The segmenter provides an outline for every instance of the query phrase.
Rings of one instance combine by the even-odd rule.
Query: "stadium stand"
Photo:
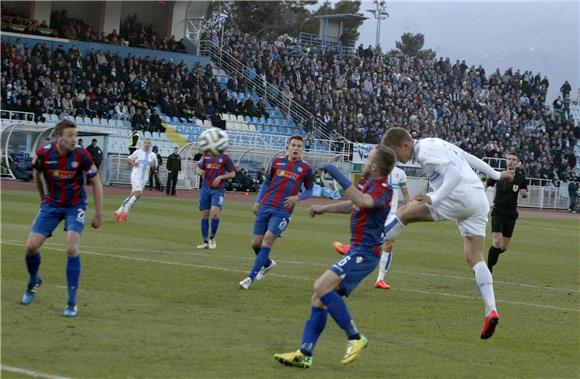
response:
[[[2,31],[21,33],[32,35],[42,35],[86,42],[92,42],[122,46],[137,47],[148,49],[178,52],[185,52],[183,41],[176,41],[174,36],[160,36],[153,25],[144,26],[135,13],[123,19],[119,34],[116,29],[106,35],[93,30],[90,25],[81,19],[68,16],[67,10],[52,11],[50,19],[50,25],[55,25],[54,29],[48,27],[46,21],[32,20],[24,13],[2,3],[2,16],[1,21]]]
[[[371,48],[359,47],[353,56],[341,56],[331,49],[324,50],[284,35],[272,43],[260,40],[256,36],[242,33],[233,25],[224,32],[222,47],[256,75],[276,85],[283,91],[291,92],[296,100],[325,121],[328,126],[352,141],[377,143],[386,129],[392,125],[403,125],[421,137],[434,136],[446,139],[478,156],[501,157],[513,149],[519,152],[529,176],[550,179],[567,176],[575,164],[574,149],[578,135],[578,127],[573,114],[554,112],[544,103],[549,81],[538,74],[509,69],[502,74],[499,70],[488,76],[482,67],[469,66],[463,61],[452,64],[448,58],[430,61],[407,57],[396,53],[384,54]],[[219,43],[220,36],[214,32],[210,39]]]
[[[162,147],[167,137],[163,132],[168,126],[180,136],[170,133],[174,142],[194,141],[203,129],[212,125],[226,127],[235,141],[245,146],[259,145],[266,139],[276,145],[292,134],[305,135],[307,149],[326,151],[334,150],[332,141],[316,140],[308,125],[299,125],[256,93],[245,78],[261,78],[275,85],[279,92],[288,94],[324,122],[331,131],[354,142],[377,143],[387,127],[402,124],[421,137],[435,136],[447,139],[477,156],[500,157],[513,149],[519,152],[529,176],[550,179],[563,178],[571,173],[577,159],[578,108],[570,104],[570,94],[563,88],[561,104],[555,101],[550,109],[545,99],[549,82],[538,74],[516,70],[497,71],[488,76],[482,67],[468,66],[463,62],[452,63],[447,59],[427,61],[394,53],[385,54],[361,46],[351,55],[343,55],[283,35],[271,44],[230,26],[224,31],[222,47],[241,64],[237,72],[227,72],[209,64],[207,58],[175,53],[74,41],[43,41],[41,37],[3,35],[2,40],[2,110],[33,112],[36,121],[54,121],[68,115],[78,122],[114,128],[120,139],[131,129],[156,134]],[[134,37],[142,33],[144,27],[133,15],[122,23],[122,33]],[[112,151],[120,151],[125,142],[114,141]],[[220,41],[215,33],[209,38]]]

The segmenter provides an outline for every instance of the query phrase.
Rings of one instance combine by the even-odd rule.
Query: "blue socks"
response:
[[[253,247],[253,249],[255,253],[256,256],[260,253],[261,247]],[[272,261],[268,258],[265,264],[264,263],[264,267],[269,267],[271,265]]]
[[[208,242],[209,228],[209,220],[207,219],[201,219],[201,231],[203,239],[204,242]]]
[[[219,225],[219,218],[215,219],[212,219],[211,222],[211,239],[214,239],[218,229]]]
[[[312,307],[311,312],[310,319],[306,321],[303,334],[302,341],[301,349],[300,350],[304,355],[311,356],[318,339],[324,329],[326,325],[328,310],[323,308]]]
[[[349,312],[346,304],[342,297],[335,291],[331,291],[319,299],[325,304],[328,309],[328,311],[337,324],[345,331],[349,339],[359,339],[360,337],[355,325]]]
[[[260,250],[258,255],[256,257],[254,265],[248,276],[254,281],[261,268],[269,262],[272,263],[269,259],[269,255],[271,250],[271,248],[266,247],[262,246]]]
[[[80,256],[76,256],[74,257],[68,257],[67,262],[66,273],[68,285],[68,293],[69,297],[68,304],[71,305],[76,305],[76,296],[80,278],[81,268],[81,263]]]
[[[30,275],[29,282],[29,289],[37,283],[39,279],[38,275],[39,267],[41,263],[41,256],[40,252],[35,252],[37,253],[33,255],[25,254],[25,260],[29,275]]]

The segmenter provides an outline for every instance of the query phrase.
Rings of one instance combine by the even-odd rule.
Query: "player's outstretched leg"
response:
[[[485,305],[485,315],[484,324],[480,335],[481,339],[487,339],[493,336],[497,325],[499,322],[499,315],[496,309],[495,297],[493,287],[493,279],[491,273],[483,260],[475,264],[472,268],[475,274],[476,282]]]
[[[28,305],[32,303],[36,295],[38,289],[42,283],[42,278],[38,275],[39,267],[41,263],[41,255],[38,251],[34,254],[26,254],[25,259],[29,275],[29,281],[27,285],[26,289],[22,297],[21,303],[24,305]]]
[[[384,289],[390,289],[390,285],[384,280],[385,276],[389,269],[392,262],[392,253],[389,251],[383,251],[380,259],[379,268],[379,272],[377,277],[377,281],[375,283],[375,288]]]

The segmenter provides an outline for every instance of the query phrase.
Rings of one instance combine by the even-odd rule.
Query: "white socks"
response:
[[[131,197],[127,203],[125,204],[124,209],[125,212],[129,212],[132,207],[136,202],[139,199],[135,196],[131,196]]]
[[[384,280],[385,276],[389,269],[392,261],[392,253],[383,251],[380,259],[379,268],[379,273],[376,281],[380,281]]]
[[[395,240],[401,233],[405,228],[406,226],[402,223],[398,217],[395,217],[393,221],[386,225],[384,231],[384,235],[383,239],[384,241],[391,240]]]
[[[135,196],[132,196],[125,199],[118,210],[118,212],[129,212],[129,211],[136,202],[139,199]]]
[[[492,275],[484,261],[480,261],[471,268],[475,274],[475,279],[482,298],[485,304],[485,315],[487,316],[491,311],[496,310],[495,295],[494,297],[493,282]]]

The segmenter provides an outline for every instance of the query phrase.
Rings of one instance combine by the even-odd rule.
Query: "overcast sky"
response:
[[[455,59],[465,59],[468,65],[482,65],[488,74],[499,67],[502,71],[509,67],[523,71],[528,70],[547,75],[550,82],[549,100],[558,95],[561,84],[567,79],[573,87],[573,94],[577,94],[580,83],[580,21],[580,0],[564,1],[557,0],[547,1],[504,1],[486,0],[440,1],[436,0],[419,2],[408,0],[387,1],[387,10],[391,17],[381,23],[381,45],[384,50],[391,50],[404,32],[423,33],[426,40],[425,47],[435,50],[438,56],[450,57],[454,63]],[[375,45],[376,21],[366,10],[374,8],[373,1],[363,1],[361,12],[370,17],[360,29],[360,43]]]

